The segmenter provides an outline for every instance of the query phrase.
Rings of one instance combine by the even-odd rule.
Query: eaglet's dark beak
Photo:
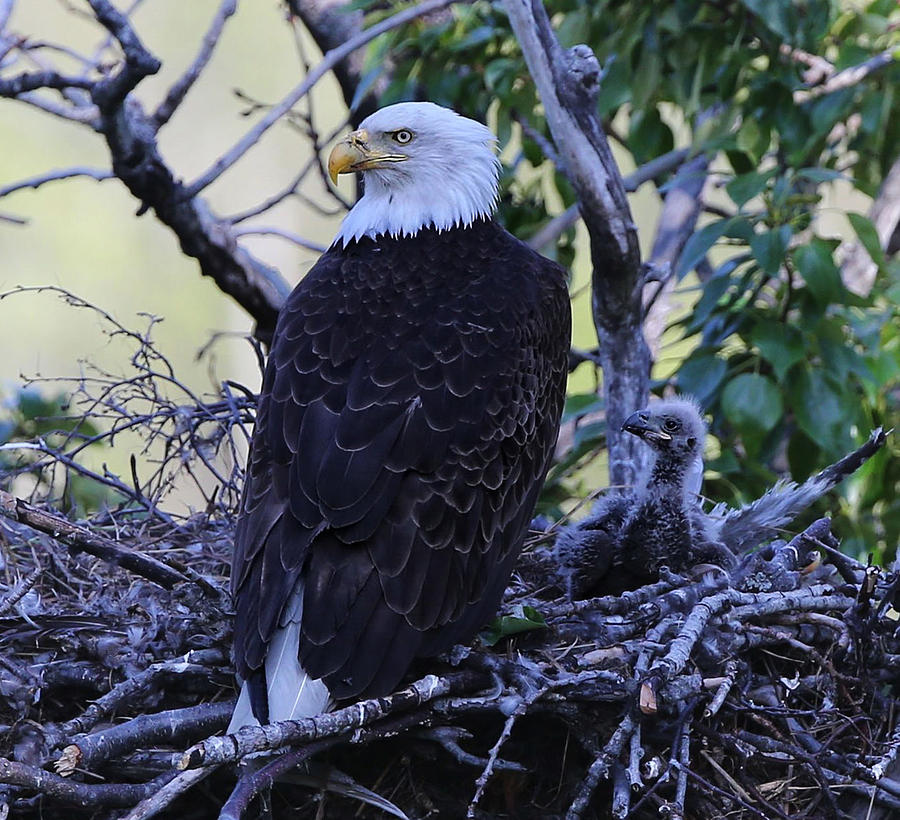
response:
[[[646,441],[661,442],[671,441],[672,436],[660,429],[659,421],[651,415],[649,411],[645,410],[641,410],[634,413],[625,420],[622,427],[623,431],[628,432],[641,438]]]

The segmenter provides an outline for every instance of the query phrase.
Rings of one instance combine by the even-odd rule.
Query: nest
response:
[[[409,672],[410,686],[384,698],[339,705],[330,714],[222,735],[234,704],[228,571],[240,471],[253,412],[252,395],[235,384],[206,404],[181,385],[146,333],[130,332],[103,313],[110,335],[134,345],[127,376],[87,368],[73,391],[74,408],[105,423],[105,432],[87,432],[75,425],[64,435],[31,443],[23,470],[41,477],[30,500],[0,491],[0,819],[110,818],[377,817],[402,810],[409,818],[865,818],[885,820],[900,811],[900,731],[897,721],[900,639],[894,602],[900,577],[844,557],[822,518],[787,544],[775,542],[743,561],[735,571],[703,566],[687,577],[662,570],[656,583],[619,594],[569,602],[548,549],[553,533],[536,534],[524,551],[494,627],[446,657],[422,660]],[[159,457],[143,477],[132,460],[131,480],[86,469],[77,457],[87,444],[136,429]],[[56,511],[46,498],[59,472],[111,487],[122,502],[81,525]],[[165,511],[173,484],[187,477],[205,494],[203,512],[182,518]],[[77,309],[97,310],[73,296],[51,288]],[[334,793],[356,792],[368,804]]]
[[[827,818],[892,816],[900,807],[899,732],[895,724],[900,642],[892,601],[900,580],[840,555],[823,518],[789,543],[766,548],[731,576],[712,567],[692,578],[662,572],[659,582],[620,595],[570,602],[559,596],[546,551],[537,543],[525,553],[493,632],[445,657],[418,662],[416,682],[389,697],[343,705],[327,715],[222,735],[233,705],[228,596],[224,593],[231,524],[208,519],[141,531],[141,542],[129,544],[129,532],[80,527],[55,514],[2,494],[4,553],[18,580],[0,599],[0,802],[18,818],[93,817],[255,818],[269,799],[275,817],[294,809],[314,817],[384,816],[376,809],[303,785],[268,785],[281,775],[333,767],[416,817]],[[264,764],[244,775],[226,802],[240,760],[267,751]],[[813,569],[811,549],[825,562]]]

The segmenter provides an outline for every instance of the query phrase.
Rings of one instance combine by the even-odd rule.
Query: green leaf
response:
[[[604,116],[609,115],[625,103],[630,101],[632,97],[630,72],[625,60],[612,58],[606,63],[604,76],[602,80],[597,102],[598,112]]]
[[[727,363],[721,358],[710,352],[695,353],[683,363],[678,372],[677,377],[678,388],[681,393],[691,395],[704,406],[714,395],[727,374]]]
[[[603,399],[594,392],[579,394],[571,394],[566,397],[563,414],[563,420],[580,417],[588,413],[600,411],[603,409],[604,405]]]
[[[801,332],[796,328],[788,324],[766,320],[762,320],[751,330],[751,341],[759,349],[761,354],[772,366],[779,382],[783,381],[785,376],[792,366],[805,358],[806,352]]]
[[[792,31],[790,5],[782,0],[741,0],[744,6],[759,17],[760,21],[782,40],[786,42],[792,42]]]
[[[680,280],[698,265],[714,244],[740,221],[747,222],[743,217],[735,217],[727,219],[721,219],[704,226],[694,233],[686,243],[678,261],[675,272],[676,277]]]
[[[803,278],[813,298],[823,306],[841,301],[845,291],[841,279],[839,270],[833,259],[834,242],[816,237],[805,245],[795,248],[791,254],[796,268]]]
[[[747,202],[765,190],[771,177],[775,174],[777,169],[773,168],[765,172],[753,172],[741,174],[733,178],[726,186],[726,191],[738,207],[742,207]]]
[[[801,169],[796,172],[796,177],[808,180],[817,184],[821,184],[845,178],[845,174],[835,170],[824,168],[811,167]]]
[[[790,226],[782,224],[779,228],[756,234],[750,239],[750,247],[761,269],[769,276],[775,276],[779,271],[784,259],[792,233]]]
[[[836,455],[850,449],[852,442],[850,432],[855,416],[854,409],[851,405],[856,402],[855,392],[845,394],[820,371],[803,367],[786,385],[789,399],[800,429],[830,456]]]
[[[846,215],[861,243],[875,264],[883,270],[886,264],[886,260],[876,228],[868,218],[861,214],[851,212]]]
[[[529,606],[515,608],[513,615],[500,616],[492,621],[488,628],[481,633],[481,640],[488,646],[493,646],[503,638],[530,631],[547,628],[546,620],[537,610]]]
[[[722,395],[722,408],[725,415],[741,431],[766,432],[774,428],[782,416],[783,408],[781,393],[773,382],[765,376],[753,373],[746,373],[738,376],[728,383]]]
[[[635,112],[631,119],[628,140],[628,147],[633,153],[636,164],[640,165],[673,149],[674,145],[674,138],[670,127],[664,122],[656,108]]]

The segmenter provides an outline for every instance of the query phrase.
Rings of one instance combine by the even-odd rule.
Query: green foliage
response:
[[[546,620],[537,610],[530,606],[519,606],[514,609],[514,614],[495,618],[491,623],[481,634],[481,641],[488,646],[493,646],[504,638],[513,636],[526,632],[547,628]]]
[[[73,441],[85,441],[88,448],[100,446],[88,441],[98,435],[99,430],[91,420],[83,416],[70,414],[67,395],[61,393],[49,394],[30,387],[16,390],[0,406],[0,487],[9,490],[15,476],[29,476],[33,493],[53,500],[64,510],[82,514],[99,509],[111,500],[110,489],[87,476],[58,470],[53,459],[48,459],[46,454],[62,449],[65,443]]]
[[[800,480],[858,444],[875,425],[897,425],[900,367],[900,262],[886,258],[873,225],[861,213],[848,213],[844,239],[855,235],[877,266],[877,277],[864,297],[850,292],[842,279],[840,242],[822,222],[822,198],[839,191],[838,208],[857,191],[873,197],[900,149],[900,68],[896,62],[832,93],[807,93],[827,78],[815,68],[826,60],[836,71],[860,65],[883,51],[900,48],[900,9],[893,0],[847,5],[828,0],[728,0],[715,4],[699,0],[547,0],[552,20],[563,46],[584,42],[592,47],[606,70],[597,105],[639,165],[685,143],[712,156],[723,214],[700,224],[674,267],[677,279],[690,289],[696,267],[711,263],[691,312],[676,323],[688,355],[672,381],[677,389],[694,394],[711,414],[720,449],[708,490],[734,503],[753,498],[787,468]],[[506,158],[501,215],[513,231],[526,238],[548,220],[547,202],[567,208],[575,194],[558,173],[548,173],[541,145],[550,141],[543,111],[500,2],[479,1],[454,7],[438,21],[419,21],[378,41],[366,58],[372,73],[390,69],[392,79],[384,103],[422,96],[476,117],[493,116]],[[896,459],[884,454],[854,478],[843,502],[843,531],[858,548],[892,550],[900,536],[900,486]],[[588,423],[579,428],[571,448],[551,472],[541,509],[556,512],[578,485],[572,478],[604,439],[602,425]],[[566,413],[586,415],[593,397],[572,396]],[[557,257],[569,264],[574,252],[571,234],[560,238]],[[383,4],[360,3],[374,17],[387,13]]]

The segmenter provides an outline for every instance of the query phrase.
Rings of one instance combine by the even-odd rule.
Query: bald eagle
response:
[[[507,233],[494,219],[498,169],[492,133],[485,126],[430,103],[404,103],[378,110],[334,148],[328,162],[332,178],[355,171],[364,174],[364,194],[346,217],[334,242],[290,295],[280,313],[264,377],[235,540],[231,582],[235,607],[234,658],[242,689],[230,728],[321,713],[333,699],[384,695],[395,688],[416,656],[430,656],[468,639],[494,614],[519,551],[550,461],[564,400],[571,313],[564,270]]]

